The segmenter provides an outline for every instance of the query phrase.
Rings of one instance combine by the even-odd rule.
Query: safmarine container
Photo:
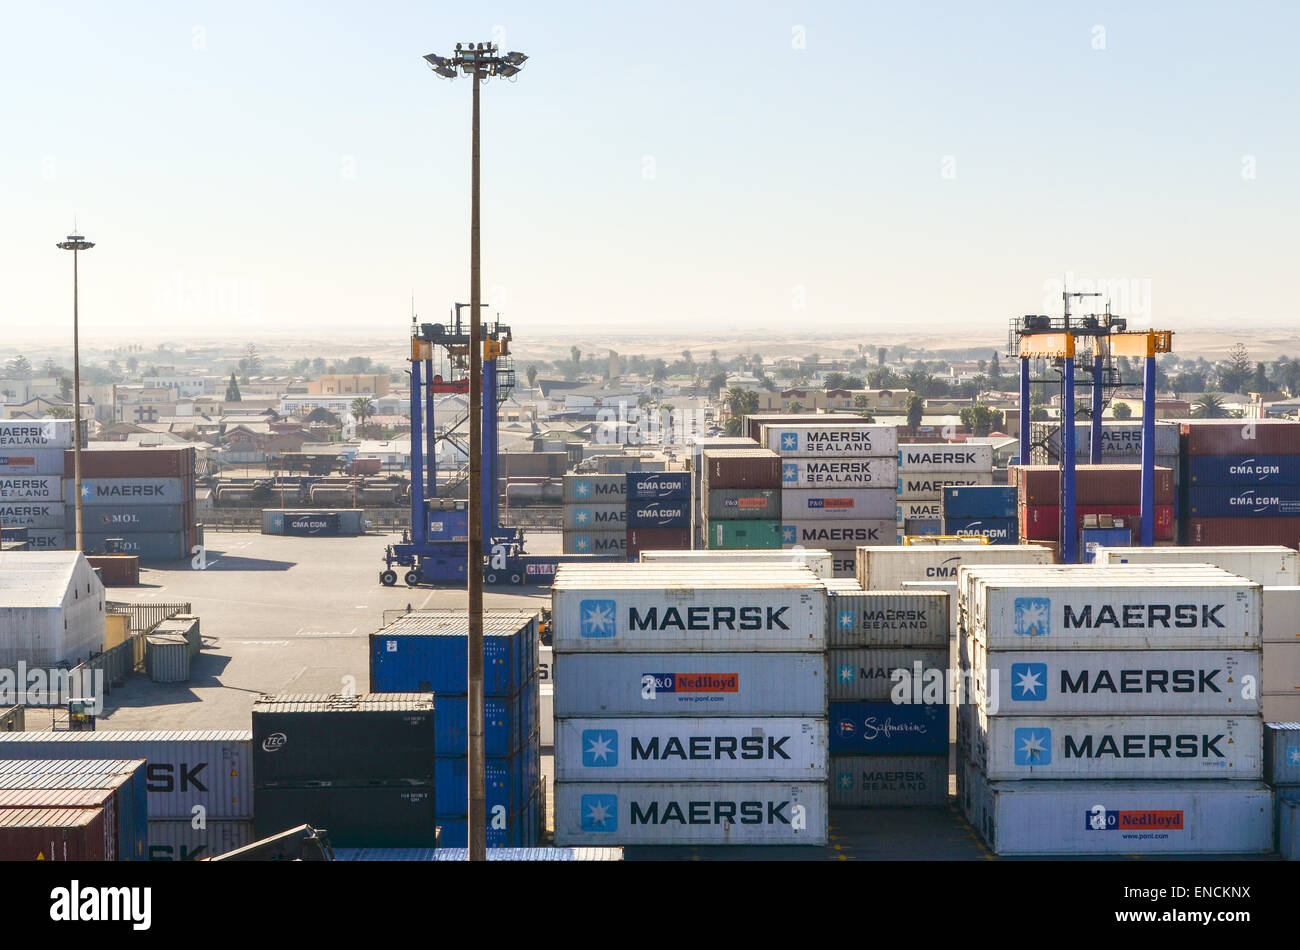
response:
[[[782,519],[787,522],[826,520],[886,520],[896,517],[896,494],[893,484],[886,487],[866,489],[852,488],[784,489],[782,499]]]
[[[435,798],[432,786],[403,785],[315,786],[264,787],[259,783],[255,791],[254,840],[276,834],[305,823],[327,832],[331,844],[347,847],[400,847],[431,846],[436,844]]]
[[[771,520],[781,517],[781,490],[777,488],[741,488],[737,489],[713,489],[706,494],[705,512],[709,520]]]
[[[627,482],[627,475],[585,474],[568,474],[563,476],[563,500],[564,504],[624,504],[626,500]]]
[[[370,684],[373,693],[433,692],[437,696],[467,694],[468,644],[468,613],[462,610],[446,609],[408,614],[370,636]],[[521,610],[500,608],[484,610],[482,623],[484,642],[484,687],[486,695],[512,696],[535,676],[538,661],[537,613]]]
[[[829,703],[830,754],[834,755],[946,755],[949,741],[947,704],[872,702],[835,702]]]
[[[624,531],[627,526],[627,506],[621,502],[617,504],[567,505],[563,507],[563,526],[566,531],[601,532]]]
[[[857,755],[832,757],[828,785],[830,807],[907,807],[942,806],[947,804],[949,788],[948,755],[938,756],[903,756]]]
[[[44,501],[0,501],[0,522],[8,527],[51,528],[62,530],[65,524],[63,503]]]
[[[555,841],[560,846],[636,844],[653,845],[687,844],[706,845],[826,845],[828,821],[825,783],[696,782],[674,783],[590,782],[586,783],[557,783],[555,790]]]
[[[192,821],[184,819],[150,820],[147,826],[146,859],[152,861],[194,861],[215,857],[248,845],[253,841],[253,822],[249,820],[225,820],[207,821],[204,828],[194,828]]]
[[[787,652],[824,650],[826,595],[817,577],[805,568],[729,571],[722,568],[703,574],[687,564],[680,568],[662,564],[611,564],[574,567],[562,564],[552,585],[553,643],[556,652],[712,652],[727,650]]]
[[[1202,455],[1189,457],[1186,461],[1187,483],[1192,487],[1210,485],[1265,488],[1276,485],[1294,485],[1300,483],[1300,455],[1253,455]]]
[[[852,591],[830,590],[828,594],[828,619],[827,642],[833,648],[900,647],[938,649],[947,647],[951,635],[949,595],[942,591]]]
[[[1018,527],[1016,519],[978,518],[948,518],[943,522],[942,533],[959,536],[971,536],[988,538],[991,544],[1004,545],[1018,543]]]
[[[1259,782],[1191,781],[988,782],[974,772],[979,822],[973,822],[992,850],[1000,855],[1067,854],[1211,854],[1264,853],[1273,849],[1273,793]]]
[[[1228,518],[1271,518],[1300,515],[1300,485],[1273,485],[1266,487],[1233,487],[1217,486],[1193,487],[1188,490],[1188,515],[1205,518],[1223,517]]]
[[[1270,784],[1276,786],[1291,786],[1300,785],[1300,722],[1269,722],[1264,725],[1264,778]]]
[[[1202,546],[1194,548],[1170,547],[1106,547],[1098,551],[1098,564],[1170,564],[1183,563],[1211,564],[1265,586],[1293,586],[1300,582],[1300,563],[1296,548],[1276,545],[1218,547]]]
[[[584,531],[576,529],[565,531],[562,538],[563,554],[587,554],[623,557],[627,556],[628,542],[627,528],[620,528],[610,531]]]
[[[727,521],[709,521],[705,527],[708,549],[738,549],[742,550],[765,549],[779,549],[781,545],[781,523],[777,521],[761,521],[755,520]]]
[[[879,457],[836,457],[814,458],[784,457],[782,461],[782,488],[894,488],[898,481],[896,457],[891,456]]]
[[[763,442],[768,448],[785,456],[808,457],[895,457],[898,449],[897,428],[891,425],[877,425],[864,422],[858,425],[830,424],[809,424],[793,425],[775,424],[763,426]]]
[[[926,650],[908,649],[886,649],[834,648],[828,651],[828,688],[830,701],[855,701],[888,702],[894,692],[911,684],[922,685],[925,675],[937,672],[941,680],[948,668],[949,652],[946,642],[943,649]]]
[[[560,719],[556,725],[555,767],[557,781],[825,781],[827,764],[827,726],[825,718],[652,718]]]
[[[258,787],[309,782],[384,781],[431,781],[434,765],[435,703],[428,693],[372,693],[355,696],[312,694],[282,694],[257,697],[252,708],[254,770]]]
[[[1221,456],[1264,455],[1300,455],[1300,423],[1281,420],[1190,420],[1181,424],[1181,451],[1188,456],[1217,455]]]
[[[82,488],[83,506],[144,506],[148,505],[175,506],[194,501],[194,481],[184,478],[146,477],[116,478],[90,478],[83,475]],[[75,482],[65,478],[65,502],[70,505],[75,504]]]
[[[973,487],[945,487],[941,492],[943,516],[948,519],[982,519],[986,518],[1015,519],[1017,515],[1017,490],[1011,486],[997,486],[989,485]]]
[[[147,818],[192,818],[194,805],[203,806],[209,819],[250,818],[252,813],[251,731],[243,730],[195,730],[191,731],[125,731],[0,733],[0,759],[40,760],[39,769],[49,760],[78,760],[78,768],[86,764],[80,760],[146,759]]]
[[[484,759],[486,798],[486,806],[489,813],[498,808],[509,814],[517,813],[525,807],[541,779],[540,746],[535,738],[512,756]],[[468,758],[464,756],[437,758],[435,778],[436,811],[439,816],[465,816],[468,810]]]
[[[66,449],[71,447],[74,433],[72,420],[41,419],[2,419],[0,423],[0,455],[17,454],[27,454],[33,450]],[[21,453],[13,452],[22,449]]]
[[[861,545],[876,545],[894,542],[897,530],[892,518],[869,520],[838,520],[782,521],[782,546],[788,548],[798,546],[839,550],[849,550]]]
[[[977,700],[993,714],[1006,716],[1075,715],[1103,715],[1124,712],[1170,715],[1213,714],[1255,715],[1259,713],[1260,653],[1256,651],[1167,650],[1145,651],[1015,651],[988,653],[972,639],[967,648],[973,651]]]
[[[747,716],[822,717],[827,703],[825,657],[819,653],[693,653],[689,654],[555,653],[555,714],[556,718]]]
[[[76,808],[34,808],[30,809],[0,809],[0,861],[108,861],[116,859],[107,850],[112,837],[108,818],[102,809]]]
[[[1294,547],[1300,542],[1300,518],[1286,516],[1282,517],[1247,517],[1213,518],[1189,517],[1184,520],[1184,543],[1192,546],[1249,545],[1282,545]]]
[[[689,528],[691,517],[689,498],[676,500],[634,501],[629,500],[626,511],[627,528]]]
[[[992,446],[987,443],[970,444],[966,443],[913,443],[898,446],[899,473],[917,472],[944,473],[969,472],[992,472]]]
[[[190,675],[190,652],[189,645],[185,637],[179,634],[151,634],[146,639],[146,667],[151,679],[158,683],[176,683],[188,681]]]
[[[627,482],[626,495],[629,505],[633,502],[682,500],[689,502],[691,491],[690,472],[632,472],[625,476]]]
[[[685,563],[701,565],[716,564],[755,565],[768,564],[798,568],[806,567],[819,577],[824,579],[830,576],[832,568],[830,552],[818,549],[795,551],[704,551],[700,550],[678,551],[643,551],[640,556],[641,563]]]
[[[1031,718],[991,716],[984,709],[976,709],[971,759],[992,780],[1045,779],[1100,779],[1123,778],[1168,779],[1206,778],[1259,779],[1263,775],[1262,724],[1258,715],[1172,716],[1040,716]]]
[[[12,475],[0,473],[0,502],[35,500],[46,500],[57,501],[63,497],[62,479],[61,475]]]
[[[897,482],[897,491],[900,499],[911,500],[927,500],[941,497],[942,493],[949,488],[964,487],[992,486],[992,472],[936,472],[915,471],[901,473]]]

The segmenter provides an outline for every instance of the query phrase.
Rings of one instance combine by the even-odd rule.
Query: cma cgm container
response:
[[[193,806],[202,805],[209,819],[251,818],[252,812],[251,732],[245,730],[131,731],[0,733],[0,759],[65,760],[144,758],[148,819],[193,818]]]
[[[899,473],[927,472],[964,473],[971,472],[980,473],[992,471],[992,446],[987,443],[972,444],[958,443],[915,443],[898,446]]]
[[[894,488],[898,480],[896,459],[892,456],[885,457],[815,458],[784,458],[782,464],[782,488]]]
[[[1203,778],[1260,779],[1263,773],[1262,723],[1258,715],[1228,716],[1039,716],[1030,718],[993,716],[977,709],[970,758],[992,780],[1045,779],[1105,779],[1120,778],[1175,779]]]
[[[1004,545],[1017,543],[1019,539],[1017,519],[975,518],[947,518],[943,523],[942,531],[946,534],[960,536],[985,537],[991,544]]]
[[[785,456],[828,458],[875,457],[896,456],[898,448],[897,427],[890,425],[861,424],[852,426],[819,424],[799,425],[774,424],[763,426],[763,441],[766,447]]]
[[[831,755],[946,755],[949,742],[949,714],[947,704],[874,702],[837,702],[829,703],[830,751]]]
[[[797,546],[823,548],[830,550],[851,550],[860,545],[879,545],[892,542],[896,539],[897,529],[893,519],[870,520],[838,520],[782,521],[782,546],[788,548]]]
[[[114,859],[106,849],[112,836],[108,826],[109,819],[102,809],[78,808],[65,809],[51,808],[0,809],[0,861],[106,861]]]
[[[262,509],[262,534],[297,536],[353,536],[365,533],[364,511],[359,509],[304,510]],[[431,532],[433,524],[454,521],[456,512],[430,512]]]
[[[1187,513],[1191,516],[1205,518],[1271,518],[1300,515],[1300,485],[1273,485],[1268,487],[1222,486],[1191,487],[1188,491]]]
[[[632,844],[657,845],[682,844],[709,845],[825,845],[829,831],[825,782],[787,783],[731,782],[707,781],[674,783],[597,782],[556,784],[554,809],[556,843],[562,846]]]
[[[676,499],[674,500],[634,501],[629,500],[626,511],[627,528],[689,528],[691,517],[689,499]]]
[[[555,676],[554,713],[557,719],[619,717],[784,716],[821,718],[825,713],[827,701],[825,657],[817,652],[797,653],[693,653],[689,654],[625,653],[557,653],[554,658]]]
[[[900,807],[943,806],[947,804],[949,787],[948,755],[892,756],[868,755],[836,756],[832,758],[828,786],[830,807]]]
[[[1176,547],[1147,548],[1143,547],[1103,547],[1097,551],[1097,564],[1102,565],[1129,564],[1170,564],[1185,563],[1210,564],[1265,586],[1292,586],[1300,583],[1300,556],[1295,548],[1278,545],[1199,547],[1194,548]]]
[[[254,703],[252,713],[254,767],[258,787],[317,781],[407,781],[428,782],[434,778],[435,699],[428,693],[373,693],[356,696],[313,694],[283,694],[259,697]]]
[[[935,544],[920,546],[863,546],[858,548],[858,583],[865,590],[900,590],[904,582],[951,582],[957,580],[959,568],[963,565],[992,564],[1051,564],[1054,559],[1051,551],[1044,547],[1033,545],[990,546],[974,544]]]
[[[948,647],[951,633],[949,595],[941,591],[847,591],[833,590],[828,592],[828,645],[833,648],[897,648],[939,649]]]
[[[704,775],[715,781],[822,781],[826,779],[827,726],[825,718],[652,718],[563,719],[556,723],[556,780],[560,782],[595,781],[692,781]]]
[[[747,551],[653,550],[641,552],[639,560],[643,563],[688,563],[697,565],[720,564],[735,564],[746,565],[769,564],[809,569],[820,578],[830,577],[832,570],[831,555],[829,551],[814,549],[794,552],[780,551]]]
[[[671,501],[682,500],[689,503],[691,492],[690,472],[633,472],[626,475],[626,496],[628,503],[654,501]]]
[[[1190,487],[1210,485],[1265,488],[1277,485],[1291,485],[1300,484],[1300,455],[1273,455],[1252,454],[1227,456],[1213,455],[1190,456],[1186,461],[1187,483]]]
[[[370,636],[370,683],[373,693],[433,692],[435,696],[467,693],[468,645],[468,614],[463,610],[443,610],[409,614]],[[484,695],[511,696],[534,676],[538,663],[537,614],[520,610],[490,609],[483,611]]]
[[[884,520],[896,517],[896,493],[892,482],[888,487],[867,489],[857,488],[840,489],[830,488],[806,489],[784,489],[782,499],[782,519],[788,522],[823,520]]]
[[[703,576],[688,564],[679,569],[670,565],[632,564],[559,568],[552,586],[553,644],[556,652],[706,652],[724,650],[791,652],[824,650],[826,594],[818,578],[806,569],[749,571],[715,571]]]

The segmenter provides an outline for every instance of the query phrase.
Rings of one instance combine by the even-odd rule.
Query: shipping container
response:
[[[970,487],[991,486],[993,477],[992,472],[977,472],[953,473],[916,471],[901,473],[897,482],[897,492],[900,500],[919,501],[927,501],[940,498],[945,490],[955,487]]]
[[[832,558],[833,578],[843,580],[853,580],[856,568],[856,551],[852,549],[841,551],[830,551]]]
[[[1294,721],[1268,722],[1264,725],[1264,778],[1271,786],[1300,786],[1300,722]]]
[[[555,842],[562,846],[593,845],[826,845],[829,822],[825,782],[785,783],[738,782],[642,783],[623,782],[565,783],[555,785]]]
[[[650,552],[669,552],[690,551],[690,527],[677,528],[628,528],[626,534],[627,545],[626,554],[630,561],[640,560],[643,553]]]
[[[688,564],[679,569],[669,564],[595,565],[578,569],[562,564],[552,585],[553,645],[556,651],[622,652],[713,652],[730,649],[781,652],[817,651],[825,649],[826,594],[815,575],[805,568],[753,571],[742,581],[735,572],[712,571],[703,577]]]
[[[891,649],[833,648],[828,651],[828,688],[830,701],[889,702],[893,693],[909,688],[907,684],[922,683],[926,675],[936,670],[942,678],[949,667],[949,650],[946,642],[942,649],[920,650],[913,648]]]
[[[1300,485],[1272,485],[1267,487],[1213,486],[1193,487],[1188,490],[1188,515],[1201,518],[1273,518],[1300,515]]]
[[[49,760],[92,760],[146,758],[147,813],[150,820],[165,818],[192,818],[194,805],[203,806],[209,819],[251,818],[252,810],[251,732],[243,730],[186,731],[124,731],[0,733],[0,759]]]
[[[915,807],[947,805],[949,796],[949,776],[948,755],[896,756],[862,755],[835,756],[831,760],[828,786],[830,807]]]
[[[434,774],[435,703],[429,693],[371,693],[354,696],[311,694],[283,694],[258,697],[252,707],[253,765],[258,787],[309,782],[431,782]]]
[[[509,757],[524,747],[537,732],[539,713],[538,681],[534,679],[512,697],[487,696],[484,700],[485,716],[485,755],[500,758]],[[463,695],[449,695],[438,698],[434,746],[437,757],[467,756],[469,737],[468,712],[468,697]]]
[[[843,458],[848,457],[895,457],[898,450],[897,427],[890,425],[878,425],[861,421],[859,424],[773,424],[763,426],[762,442],[769,449],[787,457]]]
[[[566,531],[578,531],[587,533],[623,531],[628,527],[626,505],[621,502],[617,504],[581,504],[567,505],[563,507],[563,526]]]
[[[564,532],[562,540],[562,549],[564,554],[588,554],[605,556],[626,557],[628,548],[628,535],[626,527],[608,531],[589,531],[573,530]]]
[[[6,762],[3,767],[16,770],[0,772],[0,809],[27,808],[81,808],[102,809],[106,817],[106,853],[111,855],[110,860],[134,861],[145,860],[146,824],[144,760],[106,760],[94,764],[62,761],[41,763],[37,768],[23,768],[27,763]]]
[[[254,841],[252,820],[225,820],[207,821],[203,827],[196,829],[190,819],[150,820],[147,826],[147,861],[189,861],[209,859],[248,845]]]
[[[183,505],[124,505],[111,507],[83,506],[83,528],[85,532],[108,533],[126,533],[153,532],[172,533],[184,531],[194,522],[194,507]],[[65,516],[67,524],[75,525],[75,506],[68,505]]]
[[[1141,465],[1106,464],[1094,465],[1076,465],[1076,501],[1081,506],[1139,505],[1141,500]],[[1020,466],[1016,468],[1018,499],[1021,505],[1054,507],[1059,505],[1061,470],[1053,465],[1043,466]],[[1154,498],[1157,505],[1172,505],[1174,501],[1173,469],[1156,466],[1154,470]]]
[[[1181,450],[1187,457],[1207,455],[1227,456],[1258,455],[1300,455],[1300,423],[1282,420],[1262,420],[1213,419],[1209,420],[1189,420],[1181,423]]]
[[[1167,564],[1184,563],[1211,564],[1265,586],[1293,586],[1300,582],[1300,563],[1296,549],[1282,546],[1254,546],[1181,548],[1109,547],[1098,552],[1098,564]],[[1293,619],[1300,619],[1300,615],[1293,615]]]
[[[152,680],[157,683],[180,683],[188,681],[190,677],[190,654],[189,645],[184,635],[174,634],[152,634],[146,637],[145,659],[147,672]]]
[[[262,533],[273,535],[302,536],[354,536],[364,533],[365,527],[364,509],[302,510],[262,509]],[[456,512],[430,512],[430,525],[436,520],[445,520],[447,516],[454,516]]]
[[[702,454],[702,490],[709,492],[717,489],[740,488],[781,488],[781,459],[779,455],[766,449],[707,449]]]
[[[32,809],[0,809],[0,861],[106,861],[115,859],[106,852],[106,843],[113,836],[106,828],[107,819],[102,809],[79,808],[75,809],[36,808]]]
[[[872,520],[822,520],[804,521],[782,520],[782,546],[788,548],[796,546],[842,550],[846,550],[862,545],[878,545],[892,543],[898,531],[891,518]]]
[[[904,582],[956,582],[961,565],[994,564],[1051,564],[1054,559],[1051,551],[1037,545],[992,546],[969,544],[937,544],[933,545],[897,547],[887,546],[863,546],[858,549],[858,583],[865,590],[900,590]]]
[[[604,505],[602,504],[625,504],[628,475],[580,474],[568,474],[563,476],[563,504]]]
[[[0,476],[33,475],[52,475],[63,477],[63,449],[37,449],[15,448],[0,445]],[[61,489],[58,497],[62,497]]]
[[[499,812],[509,814],[518,813],[526,807],[541,778],[540,745],[538,737],[534,736],[533,740],[510,757],[489,757],[484,760],[487,813]],[[467,814],[469,781],[468,756],[437,758],[434,784],[437,815],[459,817]]]
[[[544,795],[540,787],[523,810],[513,813],[489,813],[487,818],[486,843],[490,855],[493,850],[507,848],[534,848],[539,844],[543,830],[544,818],[542,812]],[[467,816],[438,816],[439,844],[436,854],[441,855],[449,850],[464,849],[468,846],[468,827]]]
[[[60,502],[36,501],[26,501],[22,502],[6,501],[0,503],[0,522],[9,527],[22,527],[63,530],[65,523],[64,505]]]
[[[189,538],[185,532],[173,533],[106,531],[93,531],[86,529],[83,535],[85,550],[92,553],[107,553],[108,541],[112,539],[121,540],[116,553],[135,554],[142,563],[156,563],[189,559],[193,553]]]
[[[1266,721],[1276,721],[1281,722],[1300,721],[1300,693],[1293,691],[1287,694],[1276,694],[1265,690],[1261,698],[1262,713]]]
[[[1192,854],[1265,853],[1272,850],[1273,803],[1271,790],[1258,782],[1188,781],[986,782],[974,771],[979,822],[973,822],[993,852],[1000,855],[1163,854]]]
[[[941,508],[944,519],[1015,519],[1017,515],[1017,490],[1010,486],[989,485],[974,487],[952,487],[943,489]]]
[[[1142,422],[1105,422],[1101,425],[1103,461],[1140,461],[1142,453]],[[1053,464],[1061,458],[1061,425],[1059,421],[1031,422],[1031,443],[1037,452],[1040,446],[1045,446],[1044,459],[1031,459],[1036,464]],[[1155,457],[1179,455],[1179,426],[1177,422],[1157,420],[1155,426]],[[1078,421],[1076,425],[1076,459],[1085,461],[1090,457],[1091,443],[1091,422]]]
[[[832,755],[851,755],[918,756],[947,754],[949,739],[949,712],[946,704],[915,702],[897,704],[890,702],[830,702],[829,707],[830,751]]]
[[[895,517],[897,509],[895,488],[891,485],[885,488],[865,489],[784,489],[782,497],[782,519],[787,522],[796,522],[820,520],[887,520]]]
[[[1276,849],[1283,860],[1290,861],[1300,860],[1300,789],[1291,788],[1277,790]]]
[[[63,497],[63,480],[61,475],[14,475],[0,473],[0,503],[35,501],[57,501]]]
[[[1267,585],[1263,587],[1262,602],[1262,638],[1265,643],[1300,643],[1300,587],[1292,586],[1275,586]]]
[[[1224,715],[1040,716],[1029,718],[988,715],[986,710],[975,708],[971,758],[990,780],[1049,779],[1110,779],[1114,778],[1179,779],[1203,778],[1260,779],[1263,773],[1262,720],[1256,715]]]
[[[400,618],[386,628],[370,635],[370,689],[376,693],[433,692],[437,697],[468,694],[468,613],[449,610],[430,614],[420,612]],[[485,609],[482,620],[485,695],[513,696],[533,677],[537,666],[538,633],[537,614],[515,609]]]
[[[780,549],[782,540],[781,521],[740,520],[736,521],[717,520],[708,522],[705,528],[708,548],[712,550],[727,549],[753,550],[758,549]]]
[[[768,412],[745,415],[742,421],[742,432],[756,445],[763,441],[763,427],[769,425],[802,425],[806,424],[850,426],[859,425],[873,425],[857,414],[845,412],[797,413]],[[725,437],[707,440],[708,444],[736,441]]]
[[[826,781],[827,772],[827,726],[825,718],[653,718],[560,719],[556,724],[555,773],[557,782],[601,781]]]
[[[942,521],[942,504],[941,499],[937,496],[929,500],[901,501],[895,507],[895,524],[905,526],[910,523],[918,521]]]
[[[1007,545],[1019,543],[1017,519],[971,518],[949,518],[943,522],[942,532],[948,535],[982,537],[988,538],[991,544]]]
[[[553,682],[539,681],[539,731],[541,748],[553,748],[555,731],[555,713],[554,686]]]
[[[896,529],[897,543],[901,544],[904,537],[914,538],[919,537],[935,537],[943,534],[942,521],[931,519],[913,519],[904,521],[900,527]]]
[[[1287,516],[1268,518],[1251,517],[1207,518],[1188,517],[1184,523],[1184,543],[1191,546],[1276,545],[1295,547],[1300,543],[1300,518]]]
[[[195,471],[195,449],[191,446],[170,448],[140,448],[136,447],[116,449],[99,448],[85,449],[81,453],[83,483],[89,479],[142,479],[152,482],[175,479],[193,479]],[[64,477],[71,480],[74,476],[74,453],[70,450],[64,453]],[[133,503],[139,503],[139,499],[133,499]]]
[[[832,457],[814,458],[784,457],[782,461],[782,486],[787,489],[842,488],[883,488],[894,489],[898,482],[897,461],[894,456],[880,457]]]
[[[326,832],[331,843],[344,847],[415,847],[436,845],[435,795],[432,785],[290,786],[269,788],[259,785],[254,792],[254,840],[276,834],[305,823]]]
[[[684,528],[689,529],[691,518],[689,498],[678,500],[668,500],[628,502],[626,513],[626,522],[628,529],[637,528]]]
[[[62,529],[25,528],[27,535],[28,550],[36,551],[55,550],[64,550],[76,545],[68,545],[68,534]]]
[[[797,551],[762,551],[652,550],[641,552],[639,560],[643,563],[684,563],[704,565],[715,564],[750,565],[773,564],[797,568],[805,567],[821,578],[830,577],[832,569],[830,551],[818,549],[806,549]]]
[[[704,511],[709,520],[771,520],[781,517],[781,488],[746,488],[742,489],[713,489],[704,498]]]
[[[1275,485],[1294,485],[1300,483],[1300,455],[1202,455],[1189,457],[1186,461],[1187,483],[1190,487],[1205,486],[1259,487],[1264,488]]]
[[[35,450],[68,449],[73,445],[74,424],[72,420],[44,419],[0,419],[0,454],[6,455],[13,454],[29,455]]]
[[[627,474],[626,498],[629,503],[651,501],[674,501],[681,500],[689,503],[691,495],[691,485],[690,474],[686,472],[633,472]]]
[[[195,497],[195,486],[193,480],[184,478],[138,477],[113,479],[107,478],[83,478],[81,494],[83,506],[173,506],[193,504]],[[65,501],[67,505],[75,505],[75,482],[65,478]]]
[[[188,615],[178,615],[160,623],[153,630],[154,635],[169,634],[179,635],[186,640],[189,655],[192,660],[198,657],[202,647],[199,618]]]
[[[138,854],[143,852],[144,841],[137,828],[129,824],[124,824],[117,808],[117,790],[104,788],[62,790],[50,789],[0,790],[0,813],[17,810],[82,810],[101,813],[103,817],[102,827],[104,835],[102,846],[105,861],[138,860]]]
[[[101,556],[88,556],[87,560],[91,567],[99,570],[102,583],[106,586],[137,586],[139,582],[139,558],[135,555],[103,555]]]
[[[462,509],[429,511],[428,540],[433,541],[468,541],[468,511],[463,508]],[[363,528],[365,523],[363,518],[362,522]]]
[[[992,472],[992,446],[987,443],[913,443],[898,446],[899,473],[947,473]]]
[[[817,653],[693,653],[688,655],[559,653],[555,654],[555,714],[558,719],[575,718],[689,716],[778,716],[820,717],[825,714],[827,699],[824,656]]]
[[[1061,515],[1059,507],[1049,506],[1022,506],[1018,508],[1020,537],[1025,540],[1059,541]],[[1141,517],[1140,505],[1090,505],[1078,504],[1076,508],[1077,524],[1081,528],[1087,515],[1107,515],[1124,520],[1125,524],[1139,524]],[[1154,540],[1173,540],[1175,527],[1174,509],[1172,505],[1156,505],[1153,514],[1153,526]]]

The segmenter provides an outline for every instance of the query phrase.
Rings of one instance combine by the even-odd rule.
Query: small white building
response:
[[[73,551],[0,552],[0,668],[16,672],[19,661],[30,667],[53,668],[62,663],[74,666],[90,658],[91,653],[104,650],[106,636],[105,590],[83,554]]]

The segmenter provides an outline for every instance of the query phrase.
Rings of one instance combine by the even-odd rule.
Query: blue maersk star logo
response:
[[[586,526],[591,519],[591,512],[587,509],[580,508],[575,510],[574,517],[575,524],[582,526]]]
[[[1013,663],[1011,668],[1012,686],[1012,700],[1017,701],[1042,701],[1046,700],[1047,667],[1046,663]]]
[[[587,832],[613,832],[617,830],[618,818],[618,805],[617,796],[612,794],[585,794],[580,797],[581,830]]]
[[[786,432],[781,435],[780,441],[781,447],[781,451],[796,451],[798,448],[798,434],[793,432]]]
[[[837,622],[839,629],[853,629],[855,622],[856,616],[853,611],[839,611]]]
[[[792,525],[784,525],[782,528],[782,544],[792,544],[796,543],[796,528]]]
[[[1014,602],[1014,620],[1013,633],[1022,636],[1047,636],[1050,632],[1050,620],[1051,602],[1048,598],[1028,597],[1017,597]]]
[[[1016,728],[1013,735],[1014,747],[1014,764],[1021,766],[1043,766],[1050,765],[1052,760],[1051,739],[1051,730],[1036,728]]]
[[[606,767],[616,767],[618,763],[618,734],[616,730],[588,729],[582,731],[582,765],[587,768]]]
[[[83,500],[88,500],[93,498],[93,493],[92,486],[89,484],[83,483],[81,494]]]
[[[798,482],[798,467],[797,463],[783,463],[782,470],[782,478],[783,482]]]
[[[611,638],[615,636],[615,618],[616,608],[615,601],[611,599],[589,599],[580,601],[580,626],[581,636],[585,638]]]
[[[574,546],[577,553],[589,553],[590,547],[590,539],[585,536],[580,536],[575,539]]]
[[[852,789],[854,783],[852,773],[847,772],[845,773],[839,773],[837,780],[837,786],[841,789]]]
[[[574,493],[577,498],[585,498],[589,496],[591,490],[589,482],[583,481],[576,482]]]
[[[851,665],[840,665],[838,668],[838,678],[841,683],[853,683],[855,679],[855,668]]]
[[[1292,747],[1288,749],[1288,764],[1293,765],[1300,765],[1300,747]]]

